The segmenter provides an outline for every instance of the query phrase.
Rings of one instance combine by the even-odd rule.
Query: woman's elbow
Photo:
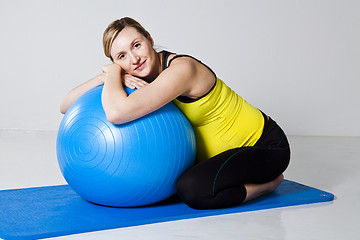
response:
[[[109,122],[113,124],[121,124],[127,122],[127,120],[123,118],[124,114],[120,111],[116,110],[107,110],[109,111],[105,111],[106,117]]]
[[[65,114],[71,106],[73,102],[74,101],[72,101],[68,99],[70,98],[66,97],[61,101],[60,106],[60,112],[63,114]]]
[[[67,112],[68,108],[64,103],[61,103],[60,106],[60,113],[65,114]]]
[[[113,114],[106,114],[106,117],[109,122],[113,124],[120,124],[120,120],[117,115]]]

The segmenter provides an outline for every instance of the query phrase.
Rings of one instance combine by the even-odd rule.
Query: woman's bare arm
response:
[[[73,102],[86,92],[93,88],[98,86],[104,84],[105,77],[105,73],[104,72],[71,90],[64,98],[60,105],[60,112],[63,114],[67,113],[66,112]],[[144,86],[148,84],[148,83],[141,79],[130,75],[129,74],[125,74],[123,78],[123,84],[127,87],[134,89],[136,88],[139,89]]]
[[[196,67],[194,63],[185,59],[176,61],[170,67],[165,70],[151,83],[134,92],[128,96],[124,90],[122,84],[123,78],[122,80],[121,68],[115,64],[108,65],[103,68],[105,75],[105,81],[102,97],[102,103],[108,120],[115,124],[121,124],[136,119],[156,110],[168,103],[179,96],[188,93],[191,88],[192,81],[196,76]]]
[[[103,84],[104,82],[105,73],[102,73],[97,76],[78,86],[73,89],[65,96],[60,105],[60,112],[64,115],[72,104],[74,102],[81,96],[86,92],[90,90],[91,89]]]

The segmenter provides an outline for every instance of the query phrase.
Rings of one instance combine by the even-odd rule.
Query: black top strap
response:
[[[162,53],[162,70],[164,70],[168,67],[169,67],[173,60],[174,60],[181,57],[188,57],[193,59],[202,64],[207,68],[214,74],[214,75],[216,79],[216,75],[214,71],[209,67],[205,64],[203,63],[199,60],[192,56],[184,54],[179,55],[175,55],[169,62],[169,64],[166,64],[168,60],[168,58],[171,54],[175,54],[170,52],[164,50],[164,51],[160,52]]]
[[[162,52],[161,50],[162,56],[162,70],[165,70],[168,66],[167,64],[168,58],[172,53],[173,55],[173,53],[163,50]]]
[[[202,64],[206,67],[214,74],[216,80],[216,77],[217,79],[216,75],[212,69],[203,63],[199,60],[189,55],[183,55],[185,54],[179,55],[175,55],[169,62],[169,64],[167,64],[168,58],[171,54],[175,54],[164,50],[162,52],[161,50],[162,56],[162,70],[164,70],[169,67],[172,61],[177,58],[182,57],[189,57],[197,61]],[[194,102],[200,99],[205,96],[210,92],[212,91],[216,84],[216,81],[215,82],[211,89],[205,94],[199,98],[195,99],[190,98],[185,96],[179,96],[177,99],[182,102],[189,103]]]

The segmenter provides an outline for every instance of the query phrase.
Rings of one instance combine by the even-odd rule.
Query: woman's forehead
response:
[[[138,39],[141,39],[146,38],[134,28],[132,27],[125,27],[124,29],[120,31],[114,40],[111,47],[111,55],[113,56],[119,52],[121,51],[125,51],[126,49],[130,48],[133,42]]]

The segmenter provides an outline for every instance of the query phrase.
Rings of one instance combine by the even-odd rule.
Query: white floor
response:
[[[360,137],[302,137],[294,136],[289,138],[292,148],[292,158],[290,167],[285,174],[285,178],[334,193],[336,197],[334,202],[251,212],[185,220],[95,232],[61,237],[53,239],[152,239],[157,240],[190,239],[213,240],[224,239],[228,240],[237,239],[307,239],[324,239],[328,240],[351,239],[360,239],[360,226],[359,222],[360,214]],[[56,132],[17,131],[4,130],[0,132],[0,189],[6,189],[65,184],[57,165],[55,148]]]

